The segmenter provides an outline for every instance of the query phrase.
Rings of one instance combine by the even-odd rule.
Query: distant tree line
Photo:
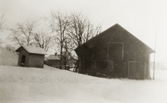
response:
[[[76,48],[78,47],[87,41],[101,32],[101,26],[95,26],[88,18],[88,17],[78,12],[74,12],[67,14],[68,13],[63,13],[59,11],[55,11],[57,12],[52,12],[51,11],[50,16],[44,18],[43,21],[28,21],[24,23],[18,23],[16,26],[16,28],[11,28],[10,30],[12,35],[11,36],[12,41],[16,43],[16,44],[23,45],[34,46],[42,48],[46,51],[47,51],[51,48],[57,48],[58,52],[60,55],[60,70],[62,67],[62,60],[64,56],[64,55],[69,54]],[[2,24],[5,22],[1,19],[3,19],[3,16],[2,16],[0,20],[0,30],[2,26]],[[78,57],[78,63],[79,61],[80,57],[79,59]],[[72,54],[71,57],[73,58]]]

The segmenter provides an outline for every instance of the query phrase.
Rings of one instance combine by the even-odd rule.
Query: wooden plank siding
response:
[[[105,74],[107,76],[114,78],[121,78],[140,79],[148,79],[149,77],[149,66],[150,54],[154,52],[154,51],[141,41],[133,35],[119,25],[117,24],[113,26],[92,39],[85,43],[75,50],[77,54],[81,59],[81,65],[80,70],[81,68],[81,73],[86,73],[94,75],[97,73]],[[141,64],[132,70],[130,71],[135,72],[136,72],[136,74],[129,76],[129,70],[130,66],[133,67],[133,65],[129,65],[129,62],[133,62],[132,61],[136,63],[143,63],[145,64]],[[144,66],[144,72],[141,77],[137,76],[139,71],[139,68],[143,68]]]
[[[32,52],[25,50],[28,48],[24,48],[29,46],[22,46],[15,51],[18,52],[19,52],[19,56],[18,63],[19,66],[32,67],[36,67],[43,68],[44,64],[44,58],[45,54],[42,54],[41,50],[40,53],[30,53]],[[37,49],[34,47],[29,47],[32,49]],[[23,59],[25,59],[24,62],[23,64]]]

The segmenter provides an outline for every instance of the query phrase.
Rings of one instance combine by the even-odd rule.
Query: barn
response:
[[[40,48],[29,46],[25,46],[25,45],[20,47],[15,51],[18,52],[19,52],[19,56],[18,63],[19,66],[32,67],[36,67],[43,68],[44,64],[44,57],[46,53],[45,52],[42,48]]]
[[[141,79],[150,79],[150,66],[149,68],[150,60],[150,54],[155,52],[154,51],[144,43],[118,24],[116,24],[111,27],[83,44],[79,47],[75,49],[76,52],[78,56],[80,62],[79,65],[79,72],[84,74],[88,74],[96,76],[103,75],[101,76],[106,76],[112,78],[120,78]]]

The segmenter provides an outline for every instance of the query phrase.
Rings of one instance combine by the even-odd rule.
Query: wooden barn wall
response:
[[[90,68],[89,66],[87,71],[89,75],[90,74],[101,73],[107,75],[108,77],[119,78],[123,78],[127,77],[127,72],[126,70],[128,69],[126,69],[128,65],[126,65],[126,63],[118,61],[111,61],[107,60],[103,61],[104,60],[100,61],[92,61],[90,64]],[[84,65],[85,67],[85,64]]]
[[[29,53],[22,48],[21,47],[19,54],[18,65],[21,66],[21,60],[23,55],[27,56],[26,57],[25,64],[25,66],[28,66],[29,54]]]
[[[111,76],[112,77],[120,78],[124,78],[128,77],[128,65],[129,61],[133,61],[144,62],[146,63],[146,69],[145,78],[149,78],[149,57],[150,53],[148,52],[147,51],[148,48],[141,42],[137,40],[136,39],[133,35],[130,34],[125,30],[118,28],[118,30],[114,31],[115,30],[109,31],[111,30],[104,32],[107,34],[104,34],[100,35],[97,39],[90,41],[88,44],[84,45],[83,49],[80,51],[78,51],[79,55],[82,59],[81,65],[82,71],[86,73],[93,72],[98,72],[106,74]],[[111,43],[121,44],[123,49],[123,53],[122,55],[122,51],[120,52],[121,49],[118,49],[119,51],[115,50],[116,51],[110,51],[110,44],[113,44]],[[107,54],[110,54],[115,53],[116,57],[110,56]],[[117,57],[121,58],[120,57],[120,54],[124,57],[122,59],[118,59]]]
[[[29,57],[28,66],[31,67],[38,67],[43,68],[44,62],[44,55],[32,54],[30,54]]]
[[[148,48],[145,47],[142,42],[139,41],[133,36],[126,31],[124,31],[126,30],[122,31],[116,35],[114,35],[111,41],[114,42],[120,42],[124,43],[124,57],[122,61],[124,64],[124,66],[118,65],[119,66],[123,68],[124,68],[122,72],[125,74],[123,75],[121,75],[127,77],[128,65],[127,65],[129,61],[145,62],[146,64],[145,78],[149,78],[149,67],[150,53],[148,52],[147,51]],[[114,70],[116,69],[117,71],[116,66]],[[116,65],[115,63],[114,65]]]

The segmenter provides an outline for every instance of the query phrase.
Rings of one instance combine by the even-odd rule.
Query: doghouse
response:
[[[42,48],[27,46],[23,46],[19,47],[16,51],[17,52],[19,52],[19,56],[18,63],[19,66],[32,67],[36,67],[43,68],[44,64],[44,57],[46,53]]]

